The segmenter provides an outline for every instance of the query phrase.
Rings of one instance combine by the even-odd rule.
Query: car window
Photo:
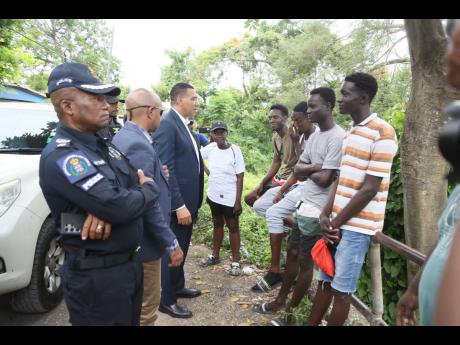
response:
[[[55,112],[41,109],[16,109],[0,108],[0,150],[9,149],[15,149],[44,148],[54,134],[58,119]]]

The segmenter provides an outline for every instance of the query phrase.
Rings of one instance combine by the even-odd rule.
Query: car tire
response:
[[[46,312],[57,306],[61,301],[63,296],[61,279],[59,271],[64,260],[64,253],[62,247],[55,242],[58,235],[53,218],[47,218],[43,224],[38,237],[35,253],[30,285],[14,293],[10,301],[11,308],[17,312],[30,313],[37,313]]]

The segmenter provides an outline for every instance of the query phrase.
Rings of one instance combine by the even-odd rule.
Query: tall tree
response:
[[[13,81],[19,78],[22,70],[20,63],[21,60],[30,61],[31,57],[25,53],[22,46],[18,45],[17,38],[17,31],[22,29],[22,23],[20,20],[6,19],[0,19],[0,83],[8,81]]]
[[[406,113],[405,123],[401,143],[402,171],[404,194],[404,218],[406,243],[410,246],[425,253],[431,248],[437,237],[437,221],[445,205],[447,196],[447,181],[445,177],[449,167],[439,153],[437,142],[438,134],[447,116],[442,110],[444,106],[460,96],[457,92],[448,85],[445,79],[445,70],[444,57],[447,42],[440,19],[421,20],[411,19],[405,21],[411,62],[412,80],[411,94]],[[414,273],[416,267],[409,265],[410,275]]]
[[[97,74],[100,79],[107,81],[118,82],[120,70],[120,63],[118,59],[111,56],[111,33],[103,20],[85,19],[28,19],[23,21],[23,29],[19,33],[22,39],[22,43],[26,50],[34,56],[33,63],[24,64],[26,71],[25,80],[27,84],[41,91],[46,84],[49,72],[57,65],[66,61],[71,61],[88,64]]]

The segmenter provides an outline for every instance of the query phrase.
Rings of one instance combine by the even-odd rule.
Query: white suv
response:
[[[0,295],[11,294],[10,304],[14,310],[21,312],[45,312],[59,304],[62,299],[62,292],[60,270],[64,260],[64,252],[56,241],[57,234],[50,210],[45,200],[39,185],[39,167],[40,153],[54,131],[58,117],[50,104],[14,102],[0,102]]]

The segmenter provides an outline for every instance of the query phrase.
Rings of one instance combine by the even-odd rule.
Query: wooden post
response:
[[[371,266],[371,279],[372,289],[373,309],[374,319],[372,323],[374,325],[379,324],[382,319],[383,312],[384,308],[383,299],[383,290],[381,270],[380,244],[373,241],[371,241],[369,253],[369,257]]]

